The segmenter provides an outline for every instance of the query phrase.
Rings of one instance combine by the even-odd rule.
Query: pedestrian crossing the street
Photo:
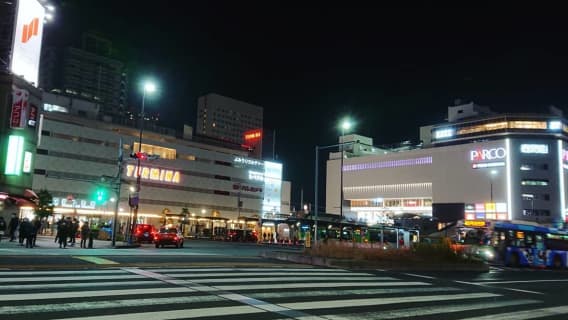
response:
[[[396,319],[406,317],[418,319],[456,319],[531,319],[540,314],[568,318],[568,306],[548,306],[538,299],[523,299],[507,296],[506,293],[477,286],[453,285],[440,285],[435,279],[410,277],[378,271],[371,272],[321,268],[201,268],[161,269],[118,268],[114,269],[55,271],[0,271],[0,318],[13,320],[26,319],[120,320],[141,319],[165,320],[170,319],[301,319],[305,320],[326,319]]]

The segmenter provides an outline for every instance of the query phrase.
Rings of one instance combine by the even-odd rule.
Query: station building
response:
[[[499,220],[520,220],[557,225],[566,222],[566,174],[568,167],[568,127],[565,119],[559,110],[552,108],[550,114],[496,114],[488,108],[470,104],[448,107],[448,122],[420,128],[421,144],[414,146],[409,145],[397,149],[373,147],[371,139],[355,135],[348,135],[341,138],[340,143],[345,142],[343,166],[340,171],[341,153],[330,153],[327,165],[326,212],[338,214],[341,196],[339,188],[343,188],[343,214],[346,219],[368,224],[392,224],[395,218],[405,214],[413,214],[418,217],[435,217],[444,222],[463,220],[485,222]]]

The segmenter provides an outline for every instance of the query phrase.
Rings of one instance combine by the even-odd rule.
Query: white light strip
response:
[[[512,176],[511,170],[512,172],[511,163],[511,155],[510,140],[508,137],[506,140],[507,157],[506,158],[506,168],[507,174],[506,172],[507,180],[507,202],[508,210],[507,214],[508,216],[508,220],[512,220],[513,207],[512,206],[512,186],[511,181],[512,179],[511,174]]]
[[[559,167],[558,171],[559,177],[560,199],[560,213],[562,218],[562,222],[566,222],[565,201],[565,183],[564,179],[563,160],[563,142],[560,140],[557,141],[558,149],[558,159]]]

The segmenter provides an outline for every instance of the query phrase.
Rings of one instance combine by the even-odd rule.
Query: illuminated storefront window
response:
[[[146,144],[142,144],[142,147],[141,152],[149,155],[155,155],[159,156],[160,159],[175,160],[176,158],[176,149],[167,148],[159,146],[152,145]],[[134,142],[133,151],[138,152],[139,148],[139,144],[138,142]]]

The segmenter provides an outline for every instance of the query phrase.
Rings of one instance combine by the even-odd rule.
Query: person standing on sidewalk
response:
[[[91,231],[89,226],[88,221],[84,221],[82,226],[81,227],[81,236],[80,247],[83,248],[87,248],[87,240],[89,236],[90,231]]]
[[[6,223],[3,217],[1,215],[0,218],[0,242],[2,238],[2,237],[5,233],[6,229]]]
[[[67,236],[71,229],[71,224],[69,219],[62,219],[59,224],[57,233],[58,235],[59,244],[59,248],[66,248],[67,246]]]
[[[16,241],[15,240],[15,235],[19,222],[16,213],[13,213],[11,218],[9,222],[8,229],[10,238],[10,242]]]
[[[79,223],[77,219],[75,218],[74,217],[71,223],[71,231],[69,235],[70,239],[69,238],[69,243],[71,246],[75,246],[76,241],[76,237],[79,230]]]
[[[28,218],[24,218],[21,224],[20,225],[20,237],[25,240],[25,247],[28,248],[33,248],[33,233],[34,233],[32,224],[29,220]]]

